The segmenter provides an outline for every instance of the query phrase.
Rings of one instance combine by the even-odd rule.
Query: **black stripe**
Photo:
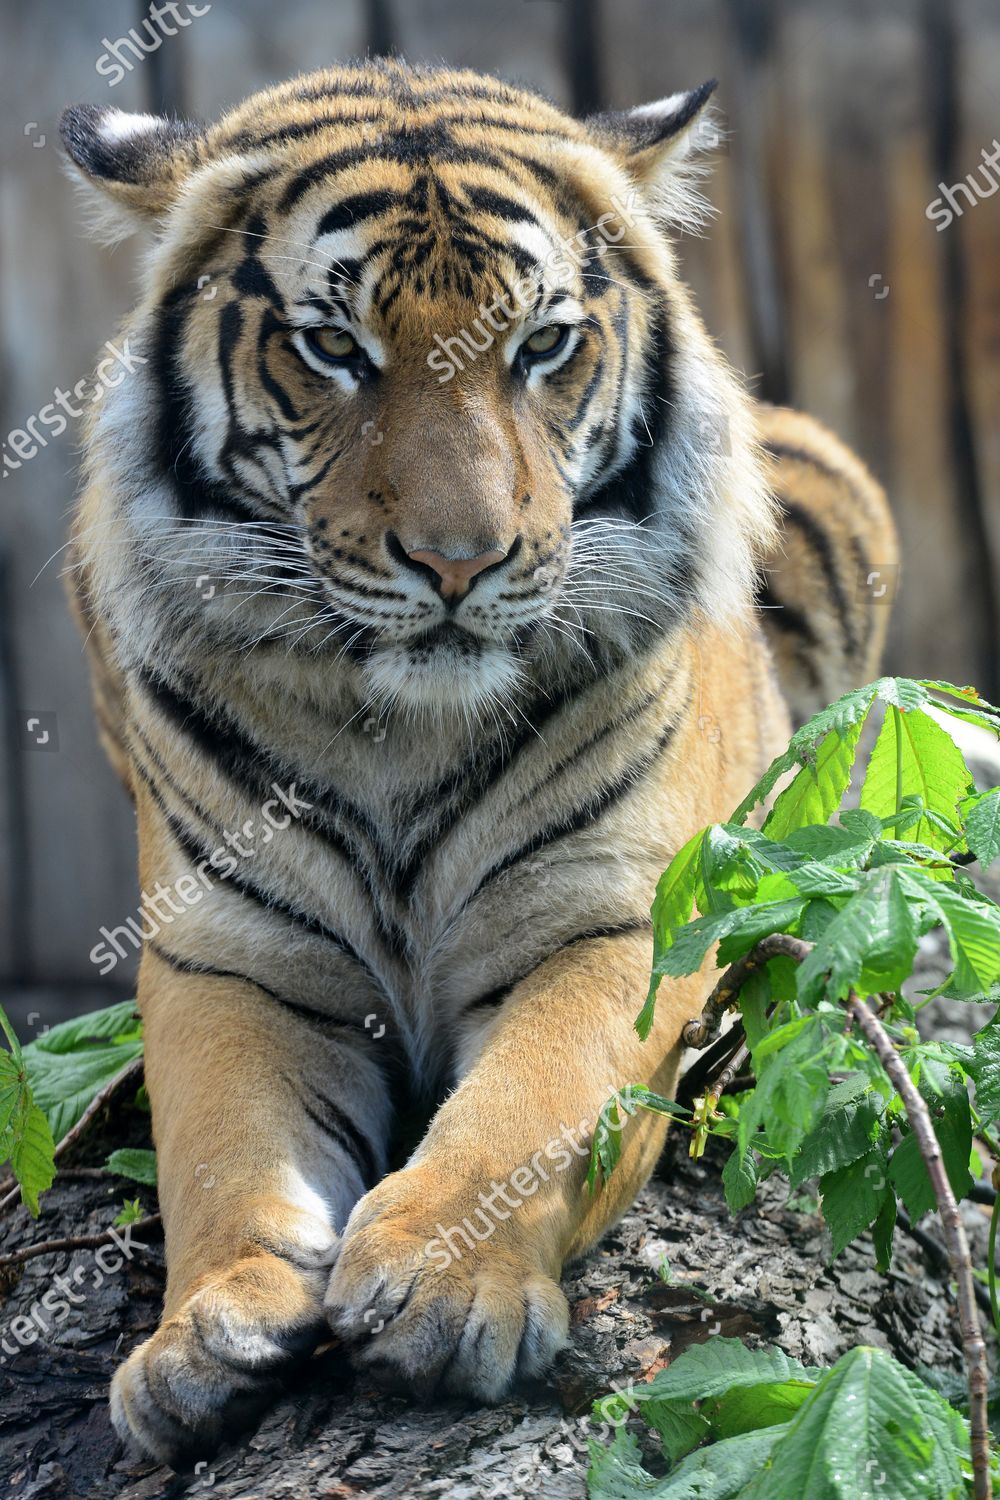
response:
[[[366,218],[381,214],[405,202],[403,195],[395,191],[382,190],[351,195],[327,210],[319,221],[315,233],[317,237],[329,233],[353,227]]]
[[[767,578],[762,578],[757,586],[755,594],[756,603],[766,612],[762,623],[772,626],[783,634],[795,634],[800,636],[812,646],[819,646],[819,640],[813,625],[804,612],[778,598]]]
[[[372,1144],[356,1125],[348,1113],[312,1086],[300,1080],[296,1091],[301,1107],[313,1123],[330,1135],[346,1154],[354,1161],[366,1190],[375,1185],[381,1175]],[[302,1093],[302,1087],[308,1088],[311,1096],[319,1102],[320,1108],[315,1107]],[[291,1080],[285,1080],[293,1087]]]
[[[659,735],[653,748],[612,781],[585,799],[571,816],[549,823],[530,839],[491,868],[478,884],[466,903],[466,909],[484,889],[502,874],[544,848],[548,848],[591,827],[634,789],[663,753],[675,734],[676,724],[670,723]]]
[[[527,207],[515,200],[490,188],[461,183],[462,191],[470,203],[477,209],[509,222],[527,222],[541,229],[543,227],[534,213]]]
[[[238,971],[225,970],[197,961],[185,959],[166,950],[154,939],[148,939],[145,944],[159,959],[176,972],[189,975],[238,981],[258,990],[285,1010],[306,1022],[348,1031],[360,1037],[370,1041],[370,1033],[356,1023],[337,1019],[324,1012],[298,1002],[290,1001],[259,980]]]
[[[854,485],[851,477],[841,469],[825,461],[807,449],[768,439],[762,445],[765,451],[775,458],[789,460],[812,467],[830,478],[849,485]]]
[[[815,553],[821,568],[836,612],[838,616],[847,652],[852,653],[858,648],[850,602],[847,597],[837,567],[837,562],[832,542],[828,533],[811,513],[802,506],[780,493],[776,496],[783,514],[784,521],[795,527]]]
[[[463,1013],[498,1005],[507,999],[516,987],[532,976],[538,969],[565,950],[585,941],[618,936],[640,931],[652,931],[650,918],[642,918],[614,925],[598,926],[579,933],[563,942],[515,978],[487,992],[468,1003]]]
[[[204,754],[253,801],[267,796],[274,782],[301,788],[303,798],[314,805],[300,816],[301,826],[324,840],[353,871],[369,897],[377,934],[394,954],[404,952],[407,938],[402,928],[382,909],[381,886],[371,865],[380,865],[383,873],[395,861],[368,815],[330,787],[320,785],[279,761],[274,752],[248,735],[234,719],[215,706],[208,708],[193,695],[194,683],[175,686],[144,664],[135,676],[157,707],[179,731],[194,740]],[[347,825],[347,835],[330,819],[336,819]]]
[[[378,977],[348,940],[328,927],[317,916],[305,912],[263,890],[245,876],[234,872],[224,876],[216,871],[211,862],[211,853],[192,831],[168,808],[159,790],[148,774],[137,762],[133,762],[135,770],[146,786],[179,848],[197,870],[203,864],[211,868],[216,881],[230,886],[245,898],[253,901],[263,909],[280,917],[297,927],[328,942],[342,954],[357,964],[380,990],[384,989]]]

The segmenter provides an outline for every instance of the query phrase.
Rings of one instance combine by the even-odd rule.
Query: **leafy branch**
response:
[[[722,1180],[732,1212],[751,1202],[762,1179],[781,1171],[794,1186],[817,1176],[835,1254],[870,1227],[880,1269],[887,1269],[901,1202],[913,1224],[937,1205],[958,1290],[960,1322],[969,1375],[973,1491],[978,1500],[992,1493],[984,1395],[987,1375],[972,1263],[956,1204],[971,1191],[974,1132],[1000,1157],[992,1127],[1000,1118],[1000,1012],[967,1046],[920,1040],[916,1013],[939,996],[971,1001],[1000,1000],[1000,909],[974,885],[967,867],[987,868],[1000,854],[1000,788],[978,791],[958,745],[939,720],[950,717],[1000,732],[1000,712],[970,689],[937,682],[885,677],[840,699],[802,727],[726,823],[711,825],[687,841],[660,880],[653,907],[654,951],[650,988],[635,1028],[648,1036],[662,979],[696,973],[714,948],[722,976],[682,1037],[687,1045],[707,1049],[689,1114],[677,1102],[645,1103],[690,1131],[690,1152],[699,1156],[713,1135],[732,1145]],[[921,938],[937,928],[946,938],[952,966],[945,982],[927,995],[904,995]],[[884,713],[880,731],[864,768],[858,808],[844,807],[866,720],[877,704]],[[602,1114],[592,1147],[592,1181],[613,1168],[621,1143],[608,1150],[609,1123]],[[1000,1332],[992,1255],[998,1225],[994,1210],[989,1273],[995,1319]],[[772,804],[758,829],[747,825],[765,800]],[[721,1035],[724,1016],[739,1011],[732,1033]],[[758,1495],[754,1484],[725,1494]]]

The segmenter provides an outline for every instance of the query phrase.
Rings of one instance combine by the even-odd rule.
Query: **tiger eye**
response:
[[[359,347],[352,335],[344,330],[330,327],[317,327],[310,330],[310,341],[319,353],[331,359],[348,359],[359,352]]]
[[[529,352],[540,355],[552,352],[564,337],[566,330],[562,325],[552,324],[538,330],[525,341],[525,347]]]

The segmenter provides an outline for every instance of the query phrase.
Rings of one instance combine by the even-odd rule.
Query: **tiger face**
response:
[[[161,228],[134,328],[149,361],[139,382],[103,410],[91,446],[143,476],[143,500],[126,517],[160,581],[219,576],[213,610],[199,609],[199,627],[333,657],[356,676],[361,700],[464,713],[516,695],[527,679],[572,670],[572,662],[626,657],[711,593],[714,611],[745,594],[749,550],[768,524],[741,427],[744,405],[700,326],[676,273],[664,222],[690,208],[678,182],[709,87],[615,119],[580,125],[538,100],[472,74],[421,73],[385,64],[318,75],[250,101],[204,135],[151,118],[85,107],[68,113],[63,135],[75,164],[129,219],[156,217]],[[706,534],[727,507],[722,543]]]

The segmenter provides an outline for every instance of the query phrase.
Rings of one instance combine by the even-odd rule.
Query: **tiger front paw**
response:
[[[157,1460],[178,1469],[190,1466],[197,1457],[209,1457],[224,1436],[251,1421],[273,1393],[281,1373],[293,1362],[311,1352],[326,1331],[320,1298],[336,1242],[332,1242],[321,1266],[306,1270],[270,1253],[249,1256],[200,1286],[116,1372],[111,1387],[111,1418],[121,1438]]]
[[[438,1196],[424,1170],[416,1166],[391,1175],[358,1203],[348,1223],[324,1303],[332,1330],[354,1344],[354,1362],[387,1387],[408,1389],[425,1398],[438,1389],[490,1404],[502,1398],[518,1379],[541,1377],[568,1336],[568,1305],[557,1283],[500,1220],[469,1218],[465,1209],[457,1218],[454,1193]],[[455,1226],[458,1232],[440,1235],[445,1226]]]

